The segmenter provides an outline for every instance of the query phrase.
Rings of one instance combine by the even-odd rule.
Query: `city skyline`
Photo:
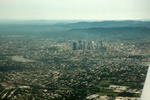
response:
[[[49,20],[149,20],[150,18],[149,10],[150,8],[148,4],[150,3],[150,1],[148,0],[138,0],[140,1],[134,0],[128,0],[124,1],[116,0],[60,0],[62,1],[56,0],[37,0],[39,1],[31,0],[1,0],[0,3],[0,11],[1,15],[0,18],[1,20],[5,19],[22,20],[31,20],[33,19],[38,20],[42,19]]]

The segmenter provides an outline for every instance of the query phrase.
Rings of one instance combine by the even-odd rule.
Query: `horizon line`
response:
[[[0,19],[0,21],[90,21],[88,22],[93,21],[150,21],[150,19]]]

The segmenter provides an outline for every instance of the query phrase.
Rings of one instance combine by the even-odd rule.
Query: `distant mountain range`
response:
[[[0,26],[4,26],[5,24],[5,26],[9,25],[9,26],[13,25],[26,26],[51,26],[55,27],[53,26],[61,27],[76,28],[84,28],[99,27],[146,27],[150,28],[150,21],[135,21],[131,20],[117,21],[79,21],[81,22],[75,21],[58,21],[42,20],[30,20],[32,21],[28,20],[30,21],[0,21]]]
[[[103,27],[107,28],[110,27],[108,28],[113,27],[146,27],[150,28],[150,21],[101,21],[97,22],[84,22],[70,23],[62,26],[73,28],[84,28],[99,27]]]
[[[6,22],[1,23],[0,21],[0,35],[23,35],[37,35],[49,37],[75,37],[80,38],[101,37],[108,37],[113,38],[115,37],[120,38],[125,37],[127,38],[132,37],[130,38],[137,37],[141,37],[150,36],[150,21],[110,21],[84,22],[57,22],[57,23],[49,21],[50,22],[42,21],[26,21],[28,22],[22,21],[24,22],[21,21],[13,23],[9,22],[5,23]]]

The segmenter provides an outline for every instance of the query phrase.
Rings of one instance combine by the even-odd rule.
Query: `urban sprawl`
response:
[[[35,36],[29,37],[21,36],[14,35],[16,36],[6,36],[0,37],[0,99],[3,100],[140,100],[140,96],[142,92],[148,66],[147,66],[150,59],[150,48],[149,41],[150,37],[145,38],[139,41],[137,40],[132,40],[128,41],[122,40],[113,41],[101,40],[85,40],[71,39],[66,40],[61,38],[56,39],[46,38],[39,38]]]

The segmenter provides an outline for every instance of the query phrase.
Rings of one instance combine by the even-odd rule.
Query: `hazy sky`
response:
[[[115,19],[121,20],[125,19],[144,20],[150,19],[150,0],[0,0],[0,19],[73,19],[98,20],[111,20]]]

